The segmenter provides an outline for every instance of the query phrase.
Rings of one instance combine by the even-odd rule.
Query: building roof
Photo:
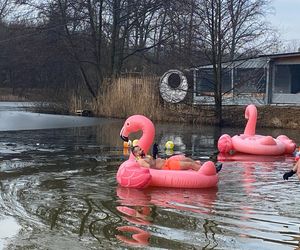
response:
[[[227,68],[263,68],[267,67],[268,61],[274,59],[285,58],[300,57],[300,52],[293,52],[295,53],[290,53],[272,54],[260,55],[256,57],[237,60],[230,62],[226,62],[222,63],[222,67],[226,69]],[[205,65],[196,67],[191,70],[208,69],[209,69],[213,68],[212,64],[208,65]]]
[[[248,59],[238,60],[231,62],[222,63],[222,68],[226,69],[227,68],[243,68],[247,69],[254,68],[264,68],[266,67],[268,62],[268,58],[262,57],[257,57],[259,58],[254,58]],[[206,66],[201,66],[193,69],[209,69],[213,68],[213,65],[204,65]]]
[[[294,57],[298,57],[296,56],[300,57],[300,52],[293,52],[291,53],[287,53],[273,54],[259,55],[259,57],[263,57],[276,58],[281,58]]]

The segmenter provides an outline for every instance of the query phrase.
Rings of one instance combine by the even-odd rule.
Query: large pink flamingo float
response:
[[[275,155],[292,154],[296,148],[296,144],[290,139],[287,136],[283,135],[278,136],[276,139],[270,136],[259,135],[255,134],[257,117],[257,111],[256,106],[251,104],[246,107],[245,114],[245,118],[248,119],[245,129],[243,134],[233,136],[232,139],[227,133],[221,136],[218,141],[218,148],[221,153],[227,153],[232,150],[248,154],[259,155]]]
[[[199,171],[181,170],[160,170],[143,168],[137,163],[133,154],[131,153],[128,160],[122,163],[117,172],[117,180],[120,185],[124,187],[143,188],[150,186],[191,188],[205,188],[217,186],[218,179],[215,164],[211,161],[204,162]],[[155,129],[151,120],[144,116],[140,115],[133,115],[126,120],[121,130],[120,135],[123,140],[128,140],[130,134],[135,132],[142,131],[142,135],[137,144],[143,149],[146,154],[149,150],[153,142],[155,134]],[[186,157],[181,155],[179,156],[171,156],[174,157]]]

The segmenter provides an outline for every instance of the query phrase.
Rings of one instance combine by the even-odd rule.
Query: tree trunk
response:
[[[120,0],[114,0],[113,3],[113,23],[112,27],[111,46],[111,71],[110,69],[111,79],[112,79],[116,78],[117,74],[118,56],[119,35],[120,29],[119,18],[120,20]]]

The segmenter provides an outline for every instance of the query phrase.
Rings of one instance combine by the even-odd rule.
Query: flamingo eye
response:
[[[130,125],[128,121],[126,125],[129,126]]]

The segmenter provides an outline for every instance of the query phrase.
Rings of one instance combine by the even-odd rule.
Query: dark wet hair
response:
[[[131,150],[134,156],[135,156],[135,150],[137,147],[141,147],[138,145],[136,145],[132,147]]]

